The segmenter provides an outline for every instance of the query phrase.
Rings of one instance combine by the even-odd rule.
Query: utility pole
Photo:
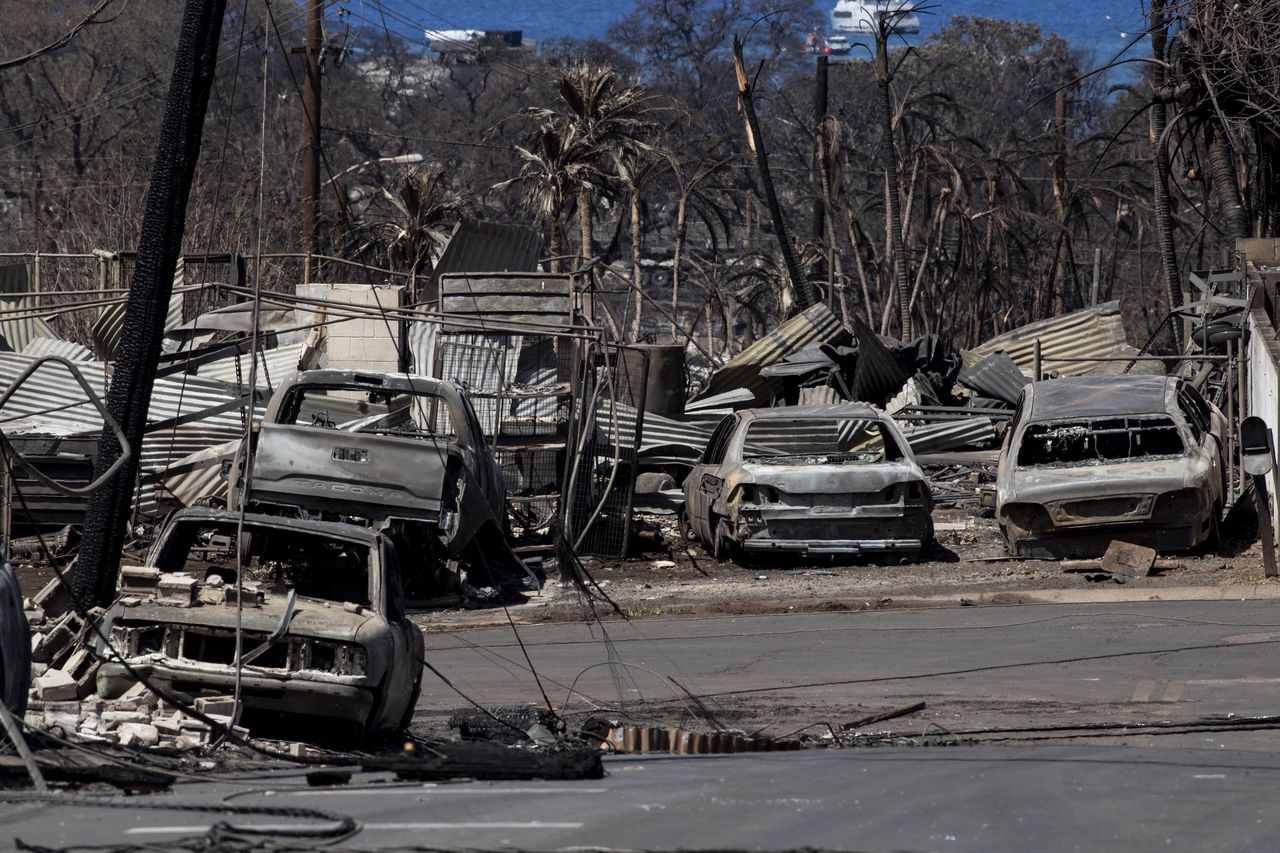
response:
[[[303,99],[304,117],[304,144],[302,168],[302,211],[303,245],[306,256],[303,273],[305,282],[311,281],[314,273],[313,255],[318,252],[318,216],[320,200],[319,174],[321,143],[321,75],[320,56],[322,45],[322,0],[307,0],[307,10],[305,48],[305,73]]]
[[[745,120],[748,144],[755,159],[766,201],[795,298],[796,306],[801,312],[819,302],[813,284],[804,276],[794,252],[771,175],[767,153],[752,99],[753,87],[745,67],[742,41],[735,35],[732,43],[735,65],[735,73],[738,89],[738,103]]]
[[[829,64],[827,55],[818,55],[816,63],[814,98],[814,115],[813,130],[814,136],[813,165],[814,190],[812,228],[812,238],[816,243],[825,239],[825,198],[823,190],[826,164],[826,155],[823,137],[825,130],[823,126],[828,110],[828,76]]]
[[[79,557],[70,579],[77,606],[108,605],[113,598],[128,518],[136,485],[140,452],[163,336],[163,328],[184,233],[186,211],[193,176],[199,159],[204,118],[214,77],[226,0],[187,0],[146,198],[138,249],[127,299],[117,358],[107,398],[108,410],[122,428],[131,453],[114,478],[89,497]],[[94,479],[106,473],[122,452],[112,430],[105,425],[94,464]]]

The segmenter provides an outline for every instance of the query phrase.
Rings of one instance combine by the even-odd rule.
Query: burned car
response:
[[[740,555],[783,554],[812,557],[853,557],[884,554],[917,555],[932,539],[932,496],[924,475],[893,419],[861,403],[814,407],[787,407],[746,410],[727,416],[715,429],[700,460],[684,482],[686,531],[709,545],[718,560]]]
[[[542,580],[529,573],[504,538],[505,494],[501,473],[465,391],[457,383],[416,375],[320,370],[298,373],[279,386],[267,406],[254,450],[249,504],[260,511],[317,514],[321,517],[370,524],[395,540],[403,562],[406,586],[414,598],[441,592],[453,581],[445,566],[452,559],[469,566],[472,584],[514,590],[537,588]]]
[[[241,696],[246,714],[297,722],[319,718],[331,729],[352,736],[398,730],[410,721],[420,686],[424,642],[420,630],[405,616],[395,548],[388,538],[366,527],[246,513],[242,534],[238,532],[239,514],[212,508],[188,508],[173,514],[148,554],[145,566],[122,568],[119,598],[103,618],[103,633],[110,638],[110,649],[99,640],[98,694],[107,699],[118,697],[135,683],[120,658],[149,680],[188,698],[232,693],[236,682],[237,618],[241,620]],[[237,541],[243,553],[243,593],[237,593]]]
[[[1222,414],[1187,383],[1175,377],[1122,375],[1069,377],[1034,383],[1024,388],[1000,454],[995,496],[996,515],[1013,555],[1043,558],[1092,557],[1101,555],[1115,538],[1164,552],[1190,550],[1215,536],[1224,505],[1226,463],[1222,438],[1227,428]]]

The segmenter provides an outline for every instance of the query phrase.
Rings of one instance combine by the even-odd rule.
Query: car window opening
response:
[[[870,464],[901,458],[901,451],[882,423],[872,419],[846,418],[814,419],[806,418],[799,420],[759,420],[750,424],[744,439],[743,458],[786,464]]]
[[[1179,429],[1171,418],[1162,416],[1148,417],[1105,418],[1030,424],[1023,435],[1017,457],[1017,464],[1021,467],[1094,465],[1127,461],[1177,457],[1185,454],[1185,446]]]
[[[303,387],[298,390],[283,408],[280,423],[310,426],[364,434],[388,435],[397,437],[450,442],[457,441],[457,433],[449,407],[443,399],[435,395],[310,387]]]
[[[365,545],[306,532],[245,526],[245,581],[256,581],[279,591],[294,589],[299,595],[343,603],[370,605],[369,548]],[[187,572],[203,582],[217,575],[227,584],[234,583],[236,577],[235,526],[227,524],[185,525],[171,537],[156,562],[161,572]]]

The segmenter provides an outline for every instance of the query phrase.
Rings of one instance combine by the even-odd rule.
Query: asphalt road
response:
[[[601,626],[554,624],[520,626],[523,652],[511,627],[428,635],[428,659],[472,700],[498,706],[541,702],[541,692],[525,660],[525,650],[553,704],[580,715],[596,707],[634,711],[637,703],[664,699],[694,715],[702,711],[681,699],[682,689],[696,694],[711,713],[749,729],[778,735],[811,723],[836,723],[923,699],[929,709],[898,725],[913,728],[928,722],[950,728],[1070,722],[1102,718],[1130,721],[1280,713],[1280,607],[1264,602],[1148,602],[1129,604],[994,607],[650,620]],[[425,718],[442,718],[465,703],[428,673],[418,711]],[[679,723],[669,711],[654,722]]]
[[[1159,603],[1102,606],[1033,606],[646,621],[609,625],[607,647],[597,626],[522,626],[520,636],[553,701],[572,713],[619,704],[667,721],[682,713],[666,674],[702,699],[709,712],[776,733],[798,722],[838,721],[923,698],[927,711],[877,726],[916,734],[889,746],[727,756],[607,758],[603,781],[404,784],[368,774],[337,790],[306,789],[297,770],[251,779],[214,776],[181,782],[170,795],[130,798],[125,809],[70,804],[0,804],[0,837],[56,847],[72,844],[151,844],[202,833],[216,820],[297,828],[297,819],[226,816],[172,809],[174,803],[301,806],[354,817],[362,828],[341,846],[358,849],[416,846],[438,848],[777,849],[807,847],[866,851],[1271,850],[1280,829],[1273,793],[1280,781],[1279,735],[1273,731],[949,746],[946,732],[992,725],[1041,726],[1114,720],[1141,722],[1280,713],[1280,615],[1267,602]],[[505,705],[541,699],[509,627],[429,636],[429,658],[465,692],[482,702]],[[436,720],[463,703],[437,681],[425,682],[422,715]],[[140,810],[143,803],[165,804],[163,811]]]

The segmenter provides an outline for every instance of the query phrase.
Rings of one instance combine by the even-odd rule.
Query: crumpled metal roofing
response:
[[[299,370],[306,343],[296,343],[258,352],[258,371],[256,377],[257,388],[272,390],[286,378]],[[249,354],[232,355],[197,367],[197,375],[202,378],[220,381],[236,387],[238,383],[248,386],[251,365]]]
[[[957,377],[959,382],[987,396],[1015,405],[1024,387],[1031,381],[1006,353],[993,353],[961,371]]]
[[[824,304],[819,303],[785,321],[732,358],[729,362],[711,374],[707,386],[692,399],[700,400],[741,388],[753,392],[749,405],[767,405],[772,395],[781,388],[781,382],[761,377],[761,368],[775,363],[813,343],[843,344],[850,341],[850,333]]]
[[[45,320],[30,313],[15,315],[0,312],[0,335],[3,339],[3,345],[16,352],[23,351],[32,340],[42,337],[56,338],[57,334]],[[0,311],[12,311],[29,312],[35,305],[29,298],[7,298],[0,298]]]
[[[899,426],[914,454],[938,453],[942,451],[990,446],[999,436],[999,432],[993,420],[985,417],[973,417],[962,420],[936,422],[918,426],[899,422]]]
[[[1039,337],[1044,370],[1056,370],[1060,375],[1077,375],[1089,373],[1107,363],[1094,361],[1058,361],[1059,358],[1084,358],[1109,356],[1128,342],[1118,299],[1068,314],[1032,323],[999,335],[961,354],[964,367],[969,368],[988,355],[1003,351],[1021,368],[1033,368],[1035,340]]]
[[[40,336],[32,339],[20,350],[22,354],[35,357],[54,356],[59,356],[75,362],[95,361],[96,357],[92,351],[80,344],[51,337]]]
[[[44,364],[9,398],[0,414],[0,428],[10,434],[95,435],[102,430],[102,420],[71,375],[55,364]],[[207,447],[240,438],[244,432],[239,408],[166,429],[146,433],[140,455],[140,474],[144,481],[137,498],[137,513],[144,517],[157,517],[170,495],[161,484],[147,482],[179,460]],[[156,381],[148,414],[149,423],[196,413],[233,401],[240,396],[233,385],[199,376],[166,377]],[[0,387],[8,387],[35,358],[27,354],[0,353]],[[105,390],[105,363],[84,362],[77,365],[89,384],[101,393]],[[263,406],[256,407],[259,419]]]
[[[90,330],[96,353],[105,360],[114,360],[119,344],[119,339],[125,316],[125,301],[106,306]],[[166,315],[165,331],[173,329],[182,324],[184,299],[180,292],[171,296]],[[175,288],[182,284],[183,278],[183,269],[180,265],[175,275]]]

